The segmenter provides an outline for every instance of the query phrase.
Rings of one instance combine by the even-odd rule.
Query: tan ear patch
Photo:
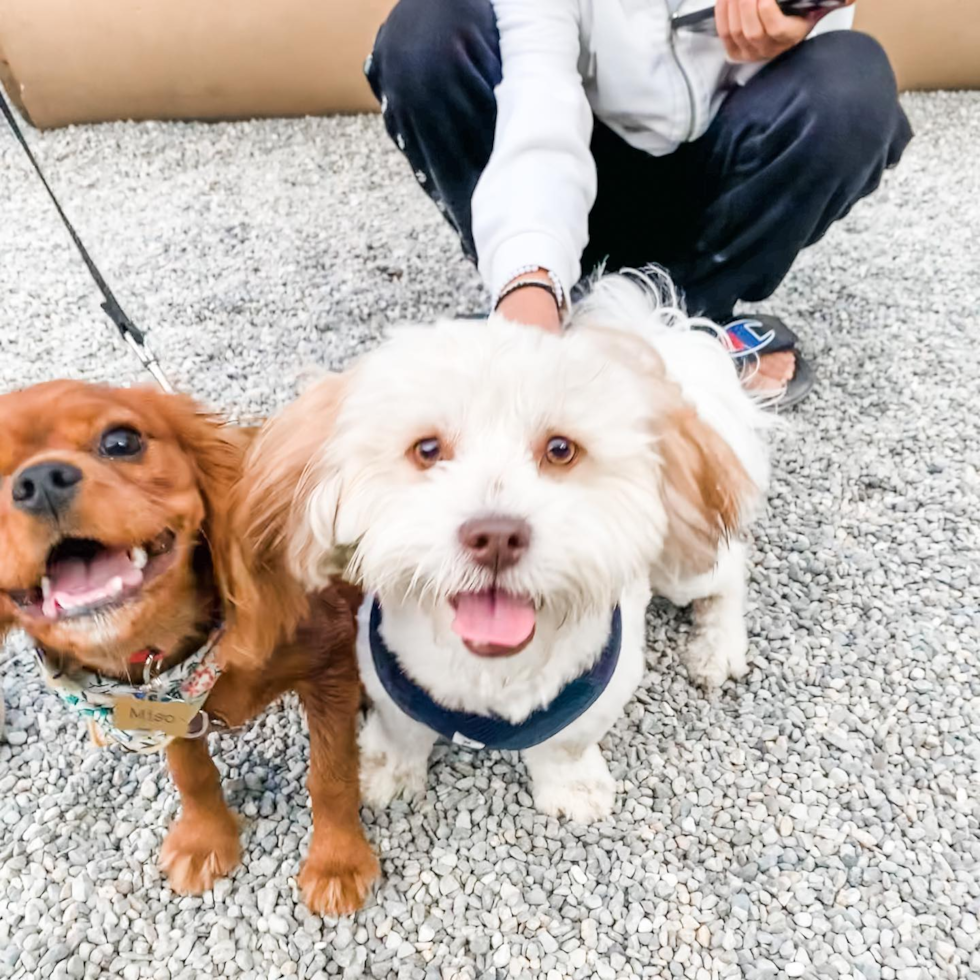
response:
[[[699,417],[692,406],[683,403],[666,418],[658,442],[658,448],[662,458],[662,491],[668,518],[668,532],[665,547],[665,561],[671,567],[677,567],[687,574],[705,574],[715,565],[719,545],[739,530],[744,502],[753,493],[754,485],[734,452],[716,431]]]
[[[740,530],[745,504],[753,498],[757,489],[739,459],[721,435],[698,415],[693,405],[685,400],[680,385],[668,377],[665,363],[659,352],[643,337],[620,327],[604,328],[589,325],[581,329],[597,340],[608,357],[617,359],[641,379],[654,432],[656,450],[662,459],[661,490],[667,517],[667,528],[662,563],[673,574],[691,576],[709,573],[716,564],[720,543]]]
[[[261,567],[283,573],[305,563],[306,553],[312,545],[305,530],[305,504],[317,485],[310,470],[333,431],[342,406],[346,386],[342,375],[333,374],[322,379],[266,424],[253,444],[247,457],[244,476],[239,489],[239,526]]]

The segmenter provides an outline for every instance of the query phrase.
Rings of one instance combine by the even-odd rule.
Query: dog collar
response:
[[[550,739],[580,717],[598,698],[606,688],[616,668],[622,644],[622,619],[619,606],[613,610],[609,637],[600,655],[590,670],[565,685],[550,704],[534,711],[522,722],[515,724],[494,715],[486,716],[448,709],[439,704],[424,690],[406,675],[381,635],[382,611],[378,600],[374,598],[369,619],[369,641],[373,662],[379,679],[388,694],[403,712],[448,740],[467,747],[506,750],[525,750]]]
[[[224,627],[219,625],[212,631],[204,645],[173,667],[149,679],[148,668],[158,656],[155,651],[141,651],[130,658],[130,663],[145,664],[144,684],[134,684],[82,669],[69,673],[58,670],[41,648],[35,648],[36,660],[44,682],[72,710],[77,713],[88,723],[94,738],[103,742],[117,744],[128,750],[144,753],[162,750],[177,736],[166,731],[123,728],[117,725],[116,710],[121,700],[142,702],[157,709],[166,705],[180,706],[182,716],[190,717],[186,737],[194,738],[204,735],[208,728],[207,715],[201,710],[221,672],[214,657]]]

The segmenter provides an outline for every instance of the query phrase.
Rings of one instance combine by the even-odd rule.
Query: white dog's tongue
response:
[[[42,611],[47,618],[56,618],[59,610],[89,607],[120,594],[125,590],[142,585],[143,571],[134,565],[126,549],[112,550],[105,549],[89,560],[77,557],[68,558],[52,563],[47,574],[48,584],[43,602]]]
[[[452,625],[453,631],[465,641],[473,644],[506,647],[518,647],[528,639],[535,627],[535,610],[530,600],[496,591],[472,592],[456,596],[456,615]]]

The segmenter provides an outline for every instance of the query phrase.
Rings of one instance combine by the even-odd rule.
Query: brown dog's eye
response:
[[[561,436],[553,436],[548,440],[545,451],[545,460],[555,466],[565,466],[571,463],[578,454],[578,446],[570,440]]]
[[[135,430],[129,427],[122,426],[107,430],[100,438],[99,454],[107,457],[125,459],[137,456],[143,451],[143,443],[141,435]]]
[[[434,465],[443,458],[443,452],[440,440],[435,437],[428,437],[418,441],[412,448],[411,456],[418,466],[422,468],[428,468]]]

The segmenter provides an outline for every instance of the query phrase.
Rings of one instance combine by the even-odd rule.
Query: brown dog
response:
[[[207,698],[202,709],[212,723],[237,728],[287,691],[298,693],[310,726],[310,793],[314,818],[313,840],[299,880],[307,904],[318,913],[343,914],[360,906],[379,869],[360,824],[355,726],[360,694],[353,647],[355,628],[350,598],[338,587],[308,598],[276,567],[263,567],[245,551],[235,530],[235,496],[251,431],[221,424],[186,397],[59,380],[0,397],[0,632],[17,624],[33,637],[49,679],[88,678],[97,700],[105,700],[103,682],[142,697],[175,676],[182,676],[211,641],[214,649],[199,665],[188,688]],[[160,863],[177,893],[201,893],[235,866],[240,856],[237,821],[225,802],[205,738],[174,737],[165,748],[184,810],[164,841]],[[117,699],[110,698],[117,712],[108,721],[96,706],[94,731],[126,744]],[[194,715],[183,734],[203,733],[205,715]],[[200,704],[185,706],[192,715]]]

